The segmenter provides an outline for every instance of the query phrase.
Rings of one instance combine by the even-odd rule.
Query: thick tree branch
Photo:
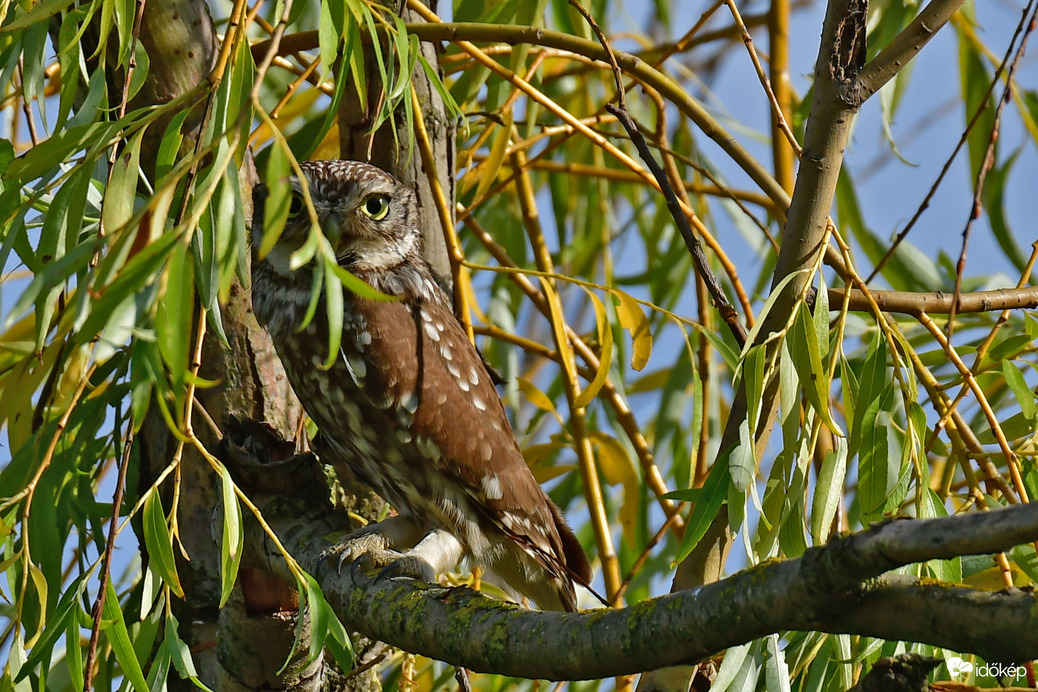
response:
[[[964,0],[931,0],[908,26],[893,39],[890,44],[863,67],[848,95],[857,106],[861,105],[891,79],[931,40],[938,30],[946,24],[964,2]]]
[[[295,505],[281,493],[264,514],[286,545],[303,546],[294,556],[319,582],[330,604],[349,627],[400,648],[479,671],[546,679],[587,679],[629,674],[666,666],[694,663],[724,649],[777,631],[812,630],[925,642],[1009,663],[1038,657],[1038,596],[1019,590],[989,592],[890,573],[892,569],[916,562],[968,554],[988,554],[1038,539],[1038,504],[1020,505],[988,513],[974,513],[929,520],[898,519],[809,550],[799,559],[764,564],[700,588],[645,601],[629,608],[571,613],[536,612],[493,600],[464,587],[451,588],[383,578],[363,560],[339,574],[337,558],[326,537],[345,519],[301,497]],[[257,531],[249,545],[275,571],[280,559]]]
[[[1032,309],[1038,306],[1038,288],[1029,286],[1021,288],[1008,288],[962,294],[956,310],[957,314],[1014,309]],[[871,296],[882,311],[918,315],[924,312],[930,314],[950,314],[954,296],[950,293],[931,292],[870,291]],[[871,312],[871,307],[864,294],[859,289],[851,289],[847,293],[841,288],[828,289],[830,304],[835,305],[842,303],[845,295],[849,295],[848,304],[851,311]]]

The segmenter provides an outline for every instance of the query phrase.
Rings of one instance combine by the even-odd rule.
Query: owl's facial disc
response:
[[[398,185],[384,180],[360,181],[349,188],[337,208],[326,218],[322,217],[322,228],[332,244],[341,263],[346,267],[361,270],[386,270],[398,265],[417,249],[418,233],[414,226],[413,198]]]

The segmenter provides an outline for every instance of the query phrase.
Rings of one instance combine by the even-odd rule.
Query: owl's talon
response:
[[[397,557],[383,567],[378,576],[378,580],[387,579],[410,579],[427,583],[437,583],[436,575],[432,567],[425,561],[415,556],[403,554]]]
[[[355,584],[360,583],[361,579],[361,574],[365,568],[370,567],[373,560],[372,556],[368,554],[362,554],[350,561],[350,579]]]
[[[393,559],[397,552],[388,549],[388,540],[382,533],[362,529],[347,536],[340,545],[337,573],[341,575],[343,566],[351,562],[354,569],[362,557],[368,556],[375,561],[376,565],[383,566]]]

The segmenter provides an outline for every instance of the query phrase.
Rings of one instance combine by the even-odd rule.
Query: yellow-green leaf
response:
[[[607,380],[612,359],[613,347],[613,336],[603,303],[592,291],[586,290],[594,306],[599,342],[601,344],[599,365],[591,382],[581,391],[576,400],[575,405],[580,408],[586,407],[593,400]]]
[[[560,424],[563,424],[563,420],[554,406],[553,402],[549,397],[527,378],[521,377],[517,377],[517,383],[519,388],[528,401],[538,408],[552,414]]]
[[[549,306],[549,316],[556,345],[559,352],[561,363],[565,371],[576,378],[576,370],[574,354],[566,332],[566,325],[562,306],[555,285],[545,277],[539,277]]]
[[[111,581],[109,580],[103,607],[103,628],[124,674],[138,692],[147,692],[149,688],[144,677],[139,661],[132,645],[117,596]]]
[[[38,629],[26,643],[26,648],[32,649],[38,637],[44,632],[46,621],[46,615],[48,596],[48,585],[47,580],[44,574],[34,562],[29,561],[28,566],[29,570],[36,592],[40,608],[40,619],[38,625]]]
[[[619,512],[619,516],[625,539],[630,547],[635,546],[637,520],[640,507],[640,480],[632,460],[624,446],[612,436],[598,432],[591,432],[589,436],[596,449],[598,465],[609,485],[622,485],[624,500]]]
[[[506,155],[511,137],[513,118],[513,112],[510,108],[504,115],[504,124],[498,127],[494,137],[494,141],[488,156],[484,162],[474,198],[476,200],[481,200],[496,180]]]
[[[578,468],[574,465],[559,465],[547,467],[534,467],[531,471],[536,481],[542,484],[561,476]]]
[[[639,371],[644,368],[648,361],[652,350],[652,338],[649,322],[637,301],[628,294],[622,291],[616,290],[615,294],[618,299],[617,311],[621,326],[631,334],[633,343],[632,368]]]
[[[131,140],[128,147],[121,152],[114,164],[110,183],[105,192],[102,210],[102,218],[105,227],[109,233],[116,231],[132,218],[138,178],[141,143],[144,129]]]

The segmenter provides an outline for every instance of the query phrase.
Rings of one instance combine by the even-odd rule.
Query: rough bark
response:
[[[180,635],[193,651],[200,679],[219,689],[254,689],[286,679],[313,680],[321,671],[288,669],[284,674],[276,675],[291,648],[294,637],[294,612],[250,612],[249,603],[257,599],[239,590],[221,613],[219,536],[213,537],[214,519],[221,502],[218,478],[208,463],[190,446],[184,448],[180,471],[179,536],[190,560],[179,560],[178,571],[187,596],[171,604],[181,626]],[[302,414],[268,337],[253,318],[248,288],[236,282],[221,313],[227,344],[209,328],[203,343],[199,375],[218,384],[197,390],[196,400],[219,425],[230,416],[257,418],[268,422],[290,439]],[[176,0],[146,3],[139,38],[150,59],[149,76],[134,105],[166,103],[206,83],[220,45],[208,8],[202,0]],[[138,438],[142,461],[141,484],[150,484],[157,473],[171,461],[178,445],[156,407],[152,408]],[[204,115],[204,102],[195,107],[183,126],[183,154],[192,153]],[[154,161],[164,128],[160,124],[148,129],[153,136],[143,143],[141,161]],[[216,449],[217,436],[197,415],[193,429],[208,449]],[[247,207],[255,174],[248,160],[240,173]],[[274,578],[254,574],[248,586],[256,591],[271,592],[265,582],[282,583]],[[194,685],[173,675],[169,681],[170,689],[194,689]],[[281,593],[288,602],[294,596]]]

